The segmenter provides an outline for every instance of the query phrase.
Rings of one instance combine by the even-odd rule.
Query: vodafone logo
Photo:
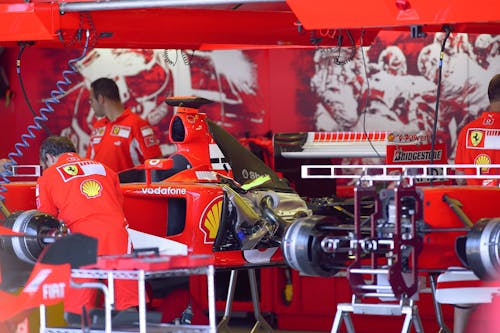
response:
[[[170,187],[162,187],[150,188],[152,187],[145,188],[141,188],[141,192],[144,194],[157,195],[185,195],[187,191],[186,190],[185,188],[175,188],[168,186]]]

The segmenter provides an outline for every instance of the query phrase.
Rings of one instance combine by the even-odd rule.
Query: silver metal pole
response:
[[[109,0],[111,1],[79,2],[62,2],[59,6],[59,10],[61,14],[68,12],[98,11],[107,10],[141,9],[154,8],[177,8],[202,6],[223,5],[228,5],[232,4],[237,5],[259,3],[284,3],[286,0],[205,0]]]
[[[46,331],[46,309],[44,304],[41,304],[40,307],[40,328],[39,332],[41,333],[45,333]]]
[[[209,320],[210,329],[210,333],[215,333],[217,329],[216,328],[216,312],[215,301],[215,283],[214,278],[215,270],[213,265],[209,265],[207,273],[208,295]]]
[[[145,271],[140,269],[139,274],[138,282],[139,310],[139,317],[140,333],[145,333],[147,332],[146,327],[147,329],[146,320],[146,304],[145,283]]]

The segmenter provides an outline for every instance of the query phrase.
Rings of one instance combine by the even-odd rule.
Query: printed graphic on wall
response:
[[[70,136],[82,155],[85,151],[95,117],[88,101],[90,83],[100,77],[108,77],[117,81],[124,104],[149,122],[155,130],[162,144],[162,151],[166,156],[176,149],[169,143],[168,128],[174,109],[163,102],[165,96],[198,96],[213,100],[213,104],[203,106],[202,111],[237,137],[263,136],[273,131],[362,131],[387,130],[401,134],[430,135],[434,123],[441,49],[444,35],[440,33],[417,39],[404,32],[381,32],[370,47],[360,48],[241,50],[199,51],[128,49],[92,49],[76,66],[80,71],[47,123],[54,133]],[[446,144],[449,158],[453,158],[457,133],[465,123],[474,118],[488,106],[487,87],[490,78],[500,71],[500,36],[452,34],[444,47],[437,127],[438,141]],[[65,64],[68,59],[67,51],[33,50],[53,64]],[[45,84],[31,93],[32,98],[47,98],[45,90],[50,82],[56,82],[60,75],[58,69],[42,79]]]
[[[373,46],[357,52],[355,57],[344,65],[338,66],[338,53],[325,50],[316,50],[313,60],[316,69],[311,78],[304,78],[303,86],[310,83],[310,89],[318,98],[313,111],[315,127],[317,131],[390,131],[413,134],[430,134],[433,127],[436,104],[439,57],[444,34],[437,34],[419,42],[402,34],[386,33],[378,38]],[[458,34],[449,38],[446,45],[442,69],[441,94],[437,120],[437,138],[448,146],[448,152],[453,153],[458,131],[469,121],[474,118],[488,106],[487,87],[490,78],[495,74],[500,72],[499,38],[488,35],[480,35],[473,38],[463,34]],[[305,104],[298,109],[305,110]]]

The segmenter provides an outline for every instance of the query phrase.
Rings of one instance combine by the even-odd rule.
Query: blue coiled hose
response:
[[[56,89],[51,91],[51,97],[45,101],[45,107],[40,108],[39,115],[34,114],[33,123],[27,127],[27,133],[22,134],[20,142],[16,143],[14,147],[14,151],[8,154],[8,160],[4,165],[4,170],[0,171],[0,199],[2,202],[5,198],[1,193],[7,192],[7,188],[2,185],[10,183],[8,177],[13,175],[11,170],[12,166],[17,164],[16,159],[23,156],[23,150],[30,146],[28,141],[33,139],[36,137],[35,133],[43,128],[44,123],[48,120],[47,114],[54,112],[52,105],[60,103],[59,97],[66,94],[65,88],[66,88],[72,84],[70,76],[79,72],[75,65],[75,63],[83,59],[87,55],[90,36],[89,30],[87,30],[86,35],[85,42],[82,54],[79,57],[68,60],[68,65],[69,69],[63,71],[62,74],[63,79],[56,82]],[[19,77],[20,73],[19,58],[18,60],[17,69]]]

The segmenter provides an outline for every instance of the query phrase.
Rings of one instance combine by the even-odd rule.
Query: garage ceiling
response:
[[[303,47],[369,45],[380,30],[440,31],[446,23],[457,32],[484,33],[500,34],[500,12],[497,0],[391,0],[342,1],[326,0],[284,0],[280,1],[252,0],[229,1],[225,0],[112,0],[105,1],[77,0],[54,1],[38,0],[28,2],[21,0],[4,0],[0,5],[0,46],[14,45],[20,41],[31,41],[41,47],[71,47],[81,45],[85,31],[90,33],[93,47],[109,47],[198,49]]]

